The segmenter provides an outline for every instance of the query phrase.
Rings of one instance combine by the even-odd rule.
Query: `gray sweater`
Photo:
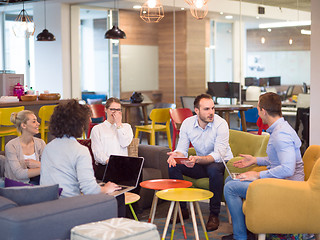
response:
[[[6,162],[5,163],[5,177],[18,181],[29,182],[30,180],[28,177],[28,170],[26,165],[22,148],[19,137],[16,138],[11,140],[6,144],[5,149]],[[43,150],[46,144],[43,140],[35,137],[33,137],[35,150],[36,160],[40,161]]]
[[[48,143],[43,152],[41,166],[40,185],[46,185],[59,184],[59,187],[63,189],[61,197],[70,197],[80,195],[81,193],[86,194],[96,194],[100,193],[101,189],[97,183],[94,174],[91,157],[88,148],[80,144],[75,138],[71,137],[71,138],[64,137],[62,138],[57,138]]]

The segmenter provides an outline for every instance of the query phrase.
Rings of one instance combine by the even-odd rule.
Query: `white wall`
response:
[[[120,45],[121,59],[120,67],[121,73],[121,92],[144,91],[153,90],[158,89],[158,46],[127,45]]]
[[[300,85],[304,82],[310,85],[310,51],[283,51],[269,52],[263,51],[265,52],[247,52],[247,62],[246,77],[264,77],[281,76],[281,85],[293,85],[295,84]],[[253,70],[249,67],[257,67],[259,64],[260,71]],[[258,63],[254,63],[253,59],[258,59]]]
[[[35,84],[34,88],[42,92],[45,90],[49,90],[51,92],[56,92],[61,94],[63,98],[71,98],[70,65],[70,34],[69,11],[69,5],[58,3],[47,2],[47,14],[46,18],[48,31],[55,35],[57,41],[47,42],[41,42],[35,41]],[[33,4],[34,16],[34,20],[36,28],[35,37],[44,29],[44,16],[43,11],[44,7],[43,2],[37,2]]]
[[[311,91],[310,112],[310,145],[316,144],[320,146],[320,126],[319,122],[320,116],[320,109],[319,104],[320,100],[320,96],[319,92],[320,88],[320,70],[319,66],[320,58],[320,44],[319,46],[320,38],[320,30],[319,32],[320,24],[320,0],[311,0],[312,22],[311,29],[312,33],[311,38],[311,80],[310,87]]]

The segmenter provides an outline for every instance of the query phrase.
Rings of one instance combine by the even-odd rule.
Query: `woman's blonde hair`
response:
[[[23,122],[24,124],[29,120],[28,116],[35,113],[31,112],[33,111],[27,110],[22,110],[24,111],[17,112],[13,112],[11,115],[10,120],[15,126],[19,132],[22,132],[22,128],[21,125]]]

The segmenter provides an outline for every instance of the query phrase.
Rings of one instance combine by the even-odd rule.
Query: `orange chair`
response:
[[[171,121],[173,127],[172,146],[172,151],[176,150],[175,149],[176,138],[179,134],[180,130],[179,131],[180,126],[185,119],[189,117],[193,116],[191,109],[187,108],[180,108],[176,109],[169,109]]]
[[[88,128],[87,138],[90,138],[91,131],[94,126],[106,120],[105,106],[102,104],[91,104],[93,105],[88,105],[92,112],[92,114],[90,122]],[[92,119],[97,119],[100,121],[98,122],[92,122]]]

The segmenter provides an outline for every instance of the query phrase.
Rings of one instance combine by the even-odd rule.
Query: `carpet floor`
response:
[[[232,225],[228,223],[226,208],[225,206],[222,206],[220,216],[220,225],[218,230],[210,232],[208,234],[209,239],[221,239],[222,236],[232,233]],[[161,237],[164,229],[166,219],[170,204],[170,202],[164,201],[158,204],[154,222],[155,226],[156,225]],[[191,215],[189,219],[185,220],[185,226],[187,235],[187,239],[195,239],[194,230],[192,222]],[[203,216],[205,225],[209,216],[209,204],[206,202],[200,202],[200,206]],[[184,239],[182,229],[180,223],[176,225],[173,239],[177,240]],[[150,209],[145,209],[142,213],[138,214],[139,221],[147,222],[149,217]],[[200,239],[205,239],[204,233],[196,210],[197,222],[198,230]],[[165,239],[170,239],[171,234],[172,224],[170,224]]]

